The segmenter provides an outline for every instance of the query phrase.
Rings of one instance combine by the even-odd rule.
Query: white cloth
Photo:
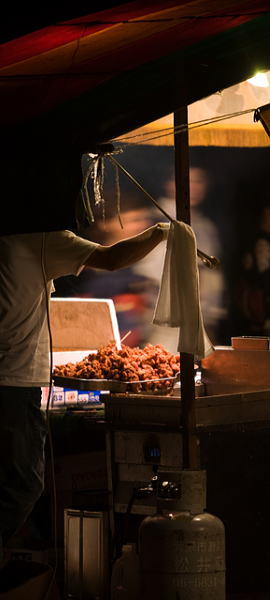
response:
[[[170,227],[160,289],[154,314],[153,323],[160,326],[179,327],[179,336],[178,351],[192,354],[198,359],[203,358],[212,352],[214,348],[205,331],[201,311],[199,291],[199,279],[197,261],[197,249],[195,236],[191,227],[183,222],[173,221]]]
[[[62,276],[71,274],[78,275],[82,269],[87,259],[96,248],[97,244],[84,239],[68,231],[50,232],[0,236],[0,385],[30,387],[48,386],[49,382],[49,344],[46,307],[46,300],[42,264],[44,265],[48,296],[53,289],[53,279]]]

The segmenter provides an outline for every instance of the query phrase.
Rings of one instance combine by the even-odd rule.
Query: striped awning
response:
[[[46,123],[45,130],[56,137],[58,132],[68,131],[73,141],[92,139],[108,139],[164,116],[180,106],[187,105],[247,78],[258,68],[270,68],[270,16],[268,0],[224,0],[220,3],[215,0],[158,0],[147,0],[121,4],[93,13],[80,15],[80,5],[76,5],[77,18],[57,22],[2,44],[0,61],[1,111],[2,125],[10,126],[40,119],[41,124]]]
[[[115,2],[111,8],[102,9],[103,1],[99,1],[97,12],[90,12],[78,2],[69,11],[69,18],[62,17],[58,8],[56,19],[39,17],[37,26],[20,28],[17,8],[10,4],[11,26],[3,27],[7,34],[0,52],[0,87],[1,161],[2,165],[1,186],[7,216],[1,225],[1,231],[29,231],[68,228],[74,215],[74,205],[81,183],[81,155],[94,147],[96,143],[108,141],[170,114],[182,106],[187,106],[252,76],[256,70],[270,70],[270,21],[269,0],[222,0],[142,0],[119,4]],[[47,13],[44,5],[41,15]]]

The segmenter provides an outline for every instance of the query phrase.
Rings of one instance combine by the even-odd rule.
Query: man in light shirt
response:
[[[135,236],[123,240],[110,246],[103,246],[85,239],[67,230],[62,231],[13,234],[0,237],[0,443],[0,550],[1,554],[10,537],[20,528],[32,510],[43,489],[44,467],[44,448],[46,436],[46,424],[41,408],[41,387],[49,385],[50,379],[49,350],[49,338],[47,318],[48,300],[53,289],[53,280],[64,275],[78,275],[85,266],[113,271],[133,264],[145,256],[167,236],[168,229],[164,223],[158,223]]]

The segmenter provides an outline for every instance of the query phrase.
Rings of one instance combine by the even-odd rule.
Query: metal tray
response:
[[[179,380],[179,373],[175,377],[166,377],[157,379],[132,381],[128,382],[124,381],[103,379],[90,379],[76,378],[61,376],[53,376],[54,385],[58,387],[68,388],[87,391],[110,391],[116,393],[124,393],[128,391],[134,394],[132,384],[152,382],[159,382],[171,380],[171,390],[176,382]],[[159,394],[170,393],[170,388],[164,387],[164,389],[154,390],[143,390],[138,394]]]
[[[103,379],[88,379],[76,378],[61,376],[54,376],[53,378],[54,386],[79,390],[90,391],[103,391],[103,390],[122,393],[127,391],[128,387],[128,383],[123,381]]]

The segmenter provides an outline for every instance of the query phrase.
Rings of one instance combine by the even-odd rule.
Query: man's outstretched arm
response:
[[[85,264],[90,267],[100,269],[112,271],[130,266],[146,256],[146,255],[162,241],[167,238],[169,227],[168,223],[158,223],[133,237],[122,240],[110,246],[98,246],[94,252],[90,255]]]

